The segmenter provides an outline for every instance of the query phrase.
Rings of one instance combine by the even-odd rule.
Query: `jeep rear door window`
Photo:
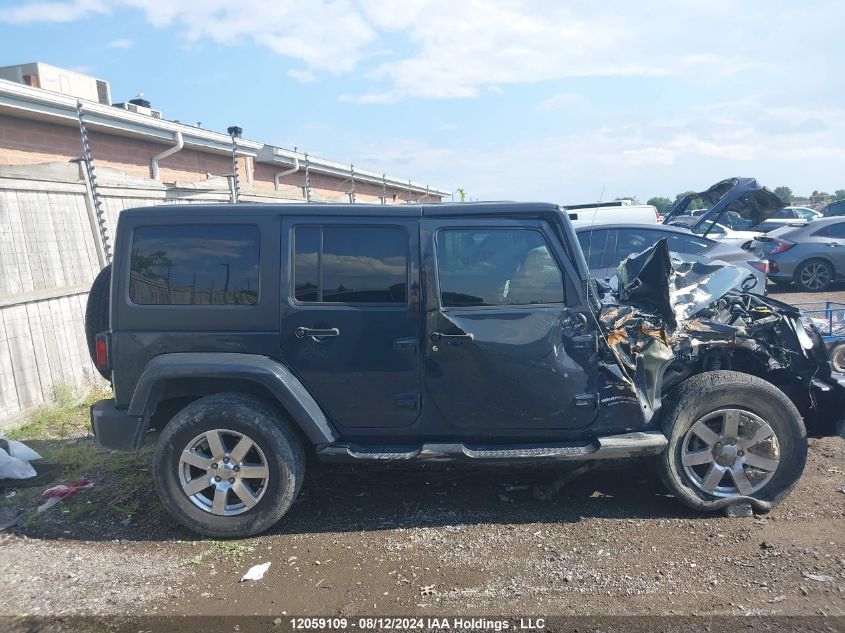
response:
[[[405,228],[391,227],[296,227],[294,233],[294,294],[297,301],[305,303],[339,303],[406,304],[407,298],[409,236]]]
[[[551,304],[563,303],[564,298],[562,274],[542,234],[534,229],[443,229],[437,233],[436,249],[441,302],[443,307],[452,307]]]
[[[150,226],[135,228],[131,252],[129,296],[132,302],[139,305],[255,305],[259,297],[259,255],[260,231],[255,225],[214,224],[208,225]]]

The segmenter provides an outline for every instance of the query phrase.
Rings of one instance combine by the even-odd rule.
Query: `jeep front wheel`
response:
[[[153,470],[156,486],[163,503],[172,516],[194,532],[213,537],[247,537],[266,530],[278,521],[289,509],[298,493],[304,474],[304,457],[302,444],[288,422],[267,404],[253,397],[237,394],[218,394],[199,399],[178,413],[164,428],[155,448]]]
[[[697,510],[709,511],[730,505],[732,500],[750,502],[759,509],[768,509],[783,499],[800,478],[806,462],[807,448],[806,432],[800,414],[786,395],[770,383],[751,375],[729,371],[712,371],[695,376],[685,381],[671,394],[663,420],[663,431],[670,442],[659,460],[661,478],[670,492],[683,503]]]

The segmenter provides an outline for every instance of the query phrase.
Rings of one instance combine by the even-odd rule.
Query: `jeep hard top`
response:
[[[306,453],[334,461],[456,460],[525,464],[647,456],[657,461],[667,489],[684,503],[705,512],[743,502],[764,511],[782,498],[800,477],[806,458],[805,420],[828,419],[841,401],[845,376],[833,372],[817,331],[787,304],[734,290],[747,270],[672,261],[664,240],[621,263],[617,291],[603,290],[589,277],[585,259],[566,214],[557,205],[533,203],[394,205],[176,205],[122,211],[116,233],[114,262],[94,281],[85,324],[95,365],[112,384],[115,397],[92,406],[92,424],[99,443],[110,448],[137,450],[152,429],[158,429],[152,472],[162,501],[175,518],[200,534],[243,537],[267,529],[287,512],[302,484]]]

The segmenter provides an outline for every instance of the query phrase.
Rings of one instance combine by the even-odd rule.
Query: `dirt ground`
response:
[[[644,614],[845,615],[845,440],[839,437],[811,438],[807,471],[791,495],[769,515],[737,518],[693,514],[664,493],[648,461],[629,460],[604,464],[566,486],[547,502],[533,498],[534,487],[554,480],[563,470],[424,467],[382,468],[309,464],[303,491],[288,516],[270,533],[241,541],[202,540],[177,526],[165,513],[154,493],[149,467],[149,448],[136,457],[98,449],[85,431],[86,406],[80,402],[61,434],[40,426],[26,442],[59,468],[55,481],[38,487],[0,490],[0,518],[22,511],[17,524],[0,533],[0,614],[122,614],[131,613],[227,615],[492,614]],[[85,476],[96,485],[39,515],[32,510],[45,486]],[[251,564],[272,563],[262,581],[238,582]],[[814,300],[806,295],[790,293],[778,296],[790,302]],[[825,296],[845,300],[845,291]]]

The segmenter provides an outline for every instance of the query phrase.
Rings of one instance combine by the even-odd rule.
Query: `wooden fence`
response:
[[[85,386],[98,383],[99,377],[90,361],[84,336],[84,311],[90,283],[102,267],[102,251],[97,238],[92,198],[77,162],[21,166],[0,166],[0,428],[14,424],[28,410],[50,399],[59,385]],[[163,184],[157,181],[138,179],[107,168],[98,168],[99,191],[106,214],[109,235],[113,236],[119,213],[126,208],[167,203],[228,202],[229,189],[226,177],[213,177],[198,183]],[[241,200],[255,202],[287,202],[302,201],[293,191],[257,191],[241,189]]]

